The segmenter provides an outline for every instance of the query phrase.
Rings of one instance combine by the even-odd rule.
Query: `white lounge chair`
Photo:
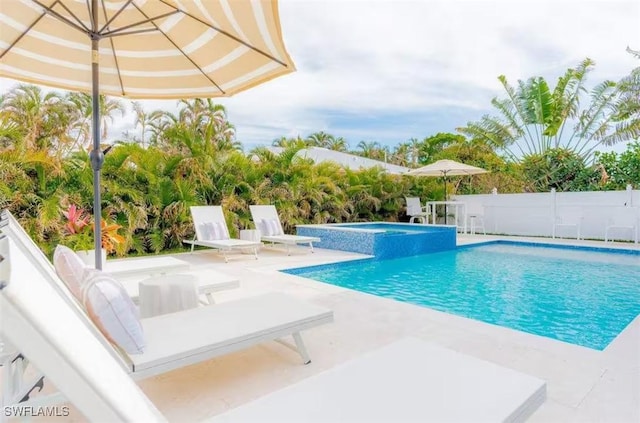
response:
[[[542,380],[519,372],[414,338],[405,338],[370,353],[245,404],[212,418],[208,423],[259,423],[264,422],[295,423],[299,422],[312,423],[338,422],[347,423],[377,422],[524,422],[546,400],[546,383]]]
[[[290,255],[290,246],[294,246],[300,244],[308,244],[312,253],[313,251],[313,242],[321,242],[320,238],[315,237],[303,236],[284,234],[280,220],[275,206],[271,205],[251,205],[250,210],[255,226],[260,232],[262,241],[274,244],[282,244],[286,246],[288,255]]]
[[[406,203],[406,212],[407,216],[410,216],[410,223],[413,223],[417,220],[421,221],[424,224],[428,223],[429,213],[426,207],[421,205],[420,198],[418,197],[405,197]]]
[[[56,367],[49,376],[57,387],[66,393],[65,387],[77,397],[86,400],[92,393],[82,394],[78,387],[86,383],[66,374],[70,368],[93,374],[96,367],[100,367],[100,373],[111,374],[109,370],[115,364],[136,379],[149,377],[246,348],[274,339],[297,351],[305,364],[310,362],[300,331],[333,321],[332,311],[277,293],[272,293],[140,320],[144,333],[145,349],[143,354],[128,354],[113,346],[94,324],[57,275],[52,265],[11,216],[4,211],[0,230],[10,242],[10,259],[0,262],[3,267],[9,262],[11,266],[10,281],[0,281],[0,306],[2,313],[0,324],[0,338],[16,348],[16,354],[1,354],[3,370],[3,406],[11,406],[27,397],[34,385],[22,380],[26,360],[31,360],[40,371],[50,367]],[[127,384],[122,385],[114,380],[110,385],[126,391],[134,388]],[[39,338],[54,344],[47,348],[32,340]],[[83,355],[77,350],[87,345],[93,352],[89,355]],[[284,342],[280,338],[293,335],[295,346]],[[120,394],[110,393],[97,402],[109,401]],[[147,421],[151,420],[114,418],[114,421]],[[93,415],[93,410],[81,409],[88,416]],[[103,421],[110,414],[101,416]],[[55,396],[51,401],[61,399]]]
[[[639,234],[640,218],[640,208],[636,207],[616,207],[608,218],[605,227],[605,242],[616,239],[629,239],[638,244],[640,236]],[[629,237],[625,238],[620,235],[625,234],[631,235]]]
[[[190,208],[195,230],[195,236],[193,240],[183,240],[184,243],[191,244],[191,252],[196,245],[220,250],[224,256],[225,262],[228,262],[227,252],[231,250],[237,250],[252,249],[256,259],[258,258],[257,251],[262,244],[259,242],[230,238],[229,233],[221,206],[192,206]]]

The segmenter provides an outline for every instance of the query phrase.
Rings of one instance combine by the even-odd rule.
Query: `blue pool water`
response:
[[[386,260],[365,260],[349,263],[287,270],[286,272],[356,290],[422,306],[599,350],[603,350],[640,312],[640,254],[636,252],[621,253],[603,252],[592,249],[546,247],[498,242],[444,252]]]

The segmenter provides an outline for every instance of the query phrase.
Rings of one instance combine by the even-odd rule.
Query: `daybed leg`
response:
[[[222,250],[223,258],[224,256],[225,263],[228,263],[228,257],[226,253],[226,250]]]
[[[309,244],[311,253],[314,253],[313,245],[311,241]]]
[[[2,384],[3,394],[0,398],[1,407],[12,407],[16,406],[33,407],[38,407],[58,404],[66,401],[63,395],[59,392],[52,393],[44,396],[40,395],[33,399],[29,398],[36,389],[39,393],[44,387],[44,380],[45,376],[39,372],[34,377],[29,380],[24,380],[24,374],[30,362],[21,353],[2,353],[0,359],[0,365],[2,368]],[[5,415],[4,411],[0,417],[0,422],[4,422]]]
[[[195,242],[196,238],[194,236],[193,242],[191,244],[191,255],[194,251],[195,246]]]
[[[306,365],[312,362],[309,356],[305,346],[302,338],[300,332],[296,332],[292,334],[292,335],[294,339],[297,349],[302,358],[305,365]]]
[[[256,247],[252,250],[254,250],[254,254],[256,261],[258,258],[258,248]]]
[[[19,400],[20,403],[28,401],[30,398],[31,393],[36,389],[38,389],[38,393],[42,391],[44,387],[44,376],[41,376],[39,379],[23,397],[23,398]]]

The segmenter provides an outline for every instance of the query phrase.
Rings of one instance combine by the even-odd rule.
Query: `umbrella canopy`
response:
[[[407,175],[420,176],[443,177],[444,181],[444,187],[445,201],[447,201],[447,176],[462,176],[486,173],[488,173],[487,170],[477,167],[461,163],[453,160],[443,159],[422,167],[410,171],[406,173]],[[447,206],[445,203],[445,223],[447,223]]]
[[[161,99],[228,96],[295,70],[283,43],[276,0],[231,1],[219,0],[1,0],[0,5],[0,76],[53,87],[93,93],[93,149],[90,154],[94,177],[94,215],[97,223],[101,215],[100,200],[100,171],[104,158],[100,148],[99,93],[130,98]],[[100,255],[101,239],[99,222],[95,226],[96,268],[102,268]]]
[[[406,173],[407,175],[422,176],[447,177],[448,176],[461,176],[478,174],[487,173],[487,170],[477,167],[450,160],[440,160],[433,163],[410,171]]]
[[[282,40],[276,1],[172,0],[1,0],[0,5],[0,76],[74,91],[91,92],[93,87],[92,62],[99,62],[99,90],[101,94],[130,98],[159,99],[228,96],[275,77],[291,72],[295,69]],[[101,42],[93,53],[91,43],[93,39]]]

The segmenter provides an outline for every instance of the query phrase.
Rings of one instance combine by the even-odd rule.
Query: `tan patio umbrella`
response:
[[[405,175],[420,176],[443,177],[444,185],[445,201],[447,201],[447,176],[462,176],[486,173],[488,173],[487,170],[477,167],[461,163],[453,160],[443,159],[422,167],[408,171]],[[445,203],[445,222],[446,224],[447,206]]]
[[[283,44],[276,0],[0,0],[0,76],[37,84],[77,91],[91,92],[93,97],[93,149],[90,154],[94,177],[94,216],[101,217],[100,172],[104,158],[100,148],[99,94],[148,99],[170,99],[227,96],[296,70]],[[95,224],[96,267],[101,268],[100,250],[101,244],[100,224]]]

